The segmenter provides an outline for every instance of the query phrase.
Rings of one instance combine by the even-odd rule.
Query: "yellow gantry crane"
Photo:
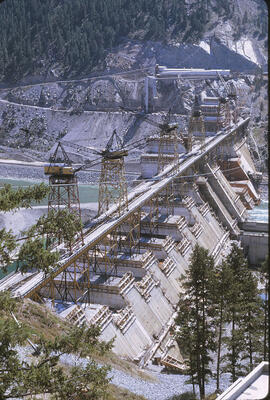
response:
[[[101,150],[98,150],[91,147],[86,147],[71,142],[63,141],[62,139],[61,143],[69,147],[74,148],[82,154],[81,151],[89,154],[89,153],[98,155],[100,157],[91,162],[87,163],[76,170],[77,171],[82,169],[85,170],[101,163],[101,172],[99,182],[98,216],[104,213],[109,209],[111,205],[115,204],[117,207],[117,211],[119,215],[126,209],[128,208],[127,185],[126,179],[124,158],[128,155],[128,151],[140,147],[146,143],[147,139],[142,139],[124,146],[122,139],[120,137],[115,130],[114,130],[105,148]]]
[[[73,168],[70,160],[61,142],[59,141],[53,154],[50,158],[50,162],[44,166],[44,173],[49,176],[48,212],[48,215],[51,210],[58,211],[64,208],[68,209],[70,213],[75,214],[80,221],[81,219],[81,215],[79,195],[78,185],[76,173],[77,169]],[[79,234],[82,244],[83,242],[83,233],[81,228]],[[73,244],[69,243],[70,251]],[[60,238],[57,243],[60,244]]]

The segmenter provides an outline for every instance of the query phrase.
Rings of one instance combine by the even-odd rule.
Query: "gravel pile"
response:
[[[113,367],[109,375],[112,384],[129,390],[129,391],[139,395],[143,395],[148,400],[166,400],[174,395],[183,393],[188,391],[192,391],[192,385],[184,383],[188,377],[183,375],[163,373],[162,374],[160,366],[151,365],[146,369],[144,371],[155,379],[155,382],[148,381],[140,378],[136,378]],[[63,355],[59,358],[63,364],[70,365],[80,364],[81,366],[86,365],[87,361],[86,359],[79,359],[78,357],[71,355]],[[33,350],[29,345],[24,347],[17,347],[21,359],[30,361]],[[229,380],[230,374],[223,374],[221,378],[221,390],[224,391],[230,384]],[[211,378],[206,387],[206,395],[215,392],[215,381]]]
[[[183,375],[163,373],[161,372],[162,368],[158,366],[151,365],[149,368],[145,369],[146,373],[154,378],[155,382],[146,381],[140,378],[136,378],[128,374],[114,368],[113,367],[109,375],[112,384],[127,389],[135,394],[142,395],[148,400],[166,400],[174,395],[183,393],[188,391],[192,391],[192,385],[184,383],[189,378]],[[78,361],[77,358],[70,355],[63,355],[60,360],[65,364],[72,365]],[[222,377],[222,381],[220,387],[223,392],[229,385],[229,374],[224,374]],[[215,389],[215,382],[212,378],[207,385],[206,390],[206,394],[214,393]],[[85,360],[80,360],[83,366],[87,361]]]

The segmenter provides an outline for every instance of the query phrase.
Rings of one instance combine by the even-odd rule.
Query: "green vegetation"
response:
[[[264,329],[263,336],[263,360],[268,360],[269,352],[269,257],[268,254],[265,260],[262,264],[260,270],[260,280],[263,285],[263,315],[264,321],[263,325]]]
[[[193,392],[185,392],[183,393],[178,395],[174,395],[171,397],[166,400],[197,400],[197,398],[194,394]]]
[[[24,188],[19,188],[16,190],[12,189],[11,185],[9,184],[4,185],[4,188],[0,189],[0,211],[7,212],[12,210],[16,210],[22,207],[30,208],[33,201],[39,202],[47,195],[48,191],[48,187],[43,183],[39,185],[34,185],[30,187]],[[0,229],[0,267],[2,271],[6,272],[7,268],[13,261],[13,254],[17,246],[16,239],[12,233],[11,230],[7,231],[4,229]]]
[[[7,268],[13,261],[17,261],[17,269],[23,273],[35,269],[48,273],[56,266],[59,259],[59,253],[56,251],[52,252],[49,247],[54,244],[59,244],[63,242],[69,247],[74,240],[78,231],[82,228],[82,224],[77,215],[70,213],[67,209],[62,209],[57,211],[51,210],[47,216],[43,216],[39,218],[36,224],[31,227],[28,231],[24,232],[26,239],[18,249],[18,242],[10,230],[0,229],[0,268],[3,272],[7,272]],[[42,184],[30,186],[25,188],[12,189],[11,185],[6,185],[0,191],[0,211],[5,212],[22,207],[30,208],[33,201],[39,202],[48,194],[49,188],[45,184],[41,183]],[[47,238],[47,248],[44,248],[44,242]],[[15,258],[16,249],[17,253]]]
[[[0,42],[0,80],[11,81],[20,79],[26,75],[33,75],[40,72],[46,75],[53,69],[57,70],[61,77],[80,75],[91,72],[105,56],[107,51],[121,42],[124,38],[167,41],[174,38],[187,43],[194,43],[201,39],[214,11],[220,18],[232,18],[235,8],[235,1],[216,0],[215,7],[207,0],[200,0],[190,6],[183,1],[173,0],[57,0],[9,0],[0,5],[1,19]],[[267,18],[262,9],[259,20],[260,25],[267,26]],[[250,25],[249,15],[243,15],[244,22]]]
[[[109,367],[98,367],[94,360],[89,360],[83,368],[78,363],[67,369],[60,364],[60,357],[66,354],[74,354],[80,357],[85,357],[96,352],[104,353],[110,349],[112,343],[99,342],[99,329],[95,327],[68,327],[61,336],[56,335],[53,339],[46,339],[42,336],[36,337],[36,356],[27,356],[22,360],[19,356],[17,346],[23,346],[31,335],[29,328],[23,324],[18,325],[11,317],[11,313],[15,311],[19,302],[11,298],[7,292],[1,292],[0,298],[0,399],[21,398],[45,393],[50,394],[50,399],[99,399],[104,398],[107,391],[109,380],[107,376]]]
[[[19,209],[21,207],[30,208],[33,201],[40,203],[43,198],[47,195],[49,190],[48,186],[43,183],[37,185],[33,185],[26,188],[21,187],[16,190],[14,190],[10,184],[5,184],[3,188],[0,189],[0,210],[6,212],[13,210]]]
[[[177,339],[180,347],[188,357],[188,365],[191,378],[190,383],[192,383],[195,394],[195,383],[198,384],[201,398],[205,398],[205,385],[208,377],[212,375],[210,364],[213,360],[209,353],[215,351],[215,332],[213,328],[213,311],[214,307],[212,293],[214,263],[213,257],[209,256],[208,251],[198,245],[196,245],[192,254],[190,262],[190,266],[183,283],[183,286],[185,290],[184,294],[180,296],[179,305],[179,310],[176,322],[179,328]]]
[[[233,382],[250,371],[262,360],[267,360],[267,352],[269,347],[268,336],[268,300],[266,295],[263,301],[259,295],[258,281],[248,267],[242,251],[237,245],[233,244],[231,252],[221,265],[215,266],[213,258],[209,256],[208,251],[196,245],[192,254],[189,268],[183,282],[184,293],[180,294],[178,315],[176,319],[176,337],[181,350],[186,358],[186,363],[190,378],[187,382],[193,384],[193,392],[195,396],[195,385],[198,385],[201,399],[205,398],[205,385],[209,376],[216,377],[216,389],[220,390],[220,375],[225,372],[230,374]],[[265,294],[268,293],[269,279],[269,273],[266,267],[267,259],[263,264],[260,272]],[[213,371],[212,360],[217,359],[216,371]]]
[[[19,335],[23,334],[21,341],[23,347],[26,343],[27,338],[30,338],[32,342],[43,349],[48,348],[55,342],[55,338],[58,337],[58,350],[60,345],[63,352],[65,342],[67,353],[72,349],[72,353],[78,355],[83,351],[82,355],[91,357],[92,372],[91,379],[95,379],[95,384],[99,384],[97,390],[93,391],[90,384],[90,389],[85,391],[78,389],[84,380],[80,376],[76,375],[78,386],[73,398],[70,388],[66,398],[65,394],[55,393],[45,398],[52,399],[54,398],[61,399],[61,398],[121,400],[127,399],[134,400],[144,400],[144,396],[138,396],[125,389],[117,387],[109,383],[105,371],[110,370],[106,366],[101,369],[97,367],[97,362],[106,365],[111,365],[126,372],[146,380],[149,377],[138,370],[133,364],[119,359],[110,349],[111,344],[97,343],[97,329],[89,331],[87,338],[86,335],[87,330],[83,330],[84,334],[84,338],[77,338],[78,344],[74,344],[74,334],[81,334],[82,330],[75,328],[67,322],[61,319],[45,307],[34,302],[28,299],[23,300],[18,300],[10,299],[8,293],[0,293],[0,361],[4,360],[5,349],[3,345],[2,326],[9,327],[11,332],[18,331]],[[31,395],[33,396],[37,393],[48,393],[49,389],[45,387],[45,380],[50,374],[56,374],[56,378],[64,376],[63,380],[64,386],[70,382],[70,377],[73,372],[72,367],[62,363],[61,360],[51,359],[56,363],[50,370],[49,361],[47,363],[46,376],[43,376],[43,383],[31,388]],[[42,349],[40,356],[32,355],[28,345],[27,352],[27,364],[38,367],[44,354]],[[4,380],[4,371],[0,369],[0,399],[6,399],[6,394],[2,397],[3,389],[2,382],[6,381],[6,388],[8,385],[6,376]],[[21,385],[13,389],[14,398],[17,393],[21,393],[20,397],[24,398],[24,393]],[[23,369],[20,373],[20,377],[25,381],[28,389],[30,384],[27,380],[28,378]],[[22,326],[19,330],[11,315],[12,311]],[[10,347],[10,355],[18,357],[17,351]],[[11,370],[9,374],[9,378],[15,377],[15,371]],[[100,377],[105,378],[100,387]],[[12,335],[13,340],[15,340],[16,335]],[[82,376],[85,372],[81,369]],[[63,371],[60,374],[59,369]],[[16,339],[17,344],[19,340]]]
[[[110,351],[112,343],[99,342],[99,329],[94,326],[77,328],[63,321],[40,305],[29,300],[20,301],[11,298],[8,292],[0,292],[0,399],[15,398],[23,398],[46,393],[49,399],[93,399],[120,400],[126,398],[143,400],[144,398],[109,384],[107,374],[109,367],[97,367],[97,361],[105,364],[112,364],[136,376],[144,377],[142,373],[132,370],[130,363],[121,361]],[[74,215],[65,210],[61,210],[57,212],[53,211],[46,217],[42,217],[25,233],[28,237],[18,251],[18,268],[22,273],[34,268],[49,273],[56,264],[60,255],[44,248],[44,241],[42,237],[48,236],[68,243],[73,240],[77,230],[81,228],[81,224]],[[4,211],[24,205],[30,207],[32,200],[41,200],[42,196],[47,194],[48,189],[42,184],[30,188],[13,190],[8,185],[0,191],[0,204]],[[1,268],[5,270],[13,257],[10,253],[16,250],[17,244],[14,236],[3,229],[0,233],[0,254]],[[84,367],[77,364],[73,366],[62,365],[60,357],[71,353],[81,357],[92,356]],[[18,352],[18,346],[24,347],[29,339],[36,344],[37,350],[35,356],[28,354],[26,358],[22,360]],[[12,317],[13,312],[19,321],[20,327]]]

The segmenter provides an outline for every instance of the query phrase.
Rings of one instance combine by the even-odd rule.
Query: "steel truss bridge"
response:
[[[116,205],[112,206],[108,211],[95,220],[93,225],[85,235],[84,244],[74,248],[73,253],[69,255],[64,254],[59,264],[49,276],[41,272],[33,274],[22,286],[15,291],[15,295],[39,301],[45,296],[54,300],[90,303],[91,291],[95,286],[91,281],[91,273],[104,274],[108,276],[116,276],[117,258],[121,252],[121,246],[128,250],[128,256],[132,256],[139,249],[141,237],[144,233],[141,224],[142,208],[146,206],[149,211],[148,216],[148,234],[156,232],[158,216],[160,207],[165,208],[167,215],[173,214],[174,202],[173,183],[177,180],[184,180],[184,172],[194,176],[200,168],[201,163],[211,162],[222,156],[222,149],[235,143],[236,139],[244,135],[250,118],[246,118],[231,127],[217,133],[215,137],[211,137],[206,140],[205,146],[195,146],[191,153],[180,154],[178,163],[170,164],[158,175],[151,180],[144,181],[133,189],[128,196],[128,209],[124,210],[120,216]],[[102,272],[99,266],[102,260]],[[57,250],[62,250],[60,245]]]

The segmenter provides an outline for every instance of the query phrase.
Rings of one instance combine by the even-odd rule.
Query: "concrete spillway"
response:
[[[152,141],[149,146],[150,153],[142,157],[142,175],[148,178],[130,191],[128,209],[118,216],[115,206],[95,220],[91,230],[85,237],[85,244],[75,249],[71,255],[63,254],[60,267],[54,270],[52,275],[47,277],[38,272],[22,276],[16,272],[0,283],[0,290],[10,289],[15,296],[48,299],[65,303],[67,307],[62,313],[63,317],[77,324],[85,322],[89,324],[98,324],[101,328],[101,339],[110,340],[115,337],[114,351],[143,365],[158,351],[163,359],[174,357],[181,363],[181,355],[171,336],[170,331],[175,315],[179,293],[182,289],[180,279],[185,273],[189,264],[189,258],[196,243],[207,249],[217,264],[229,253],[232,239],[240,240],[239,224],[245,220],[246,205],[239,193],[239,184],[234,184],[242,175],[230,175],[224,163],[217,159],[217,151],[226,155],[226,159],[237,157],[244,160],[240,167],[244,174],[250,171],[257,173],[248,156],[246,147],[241,146],[249,120],[246,119],[226,130],[218,132],[215,136],[208,137],[204,148],[195,143],[192,153],[187,153],[182,145],[178,144],[178,162],[171,164],[168,156],[167,164],[161,173],[157,175],[158,151],[158,144]],[[248,179],[249,192],[256,195],[256,189]],[[153,166],[145,165],[148,155],[152,156]]]

